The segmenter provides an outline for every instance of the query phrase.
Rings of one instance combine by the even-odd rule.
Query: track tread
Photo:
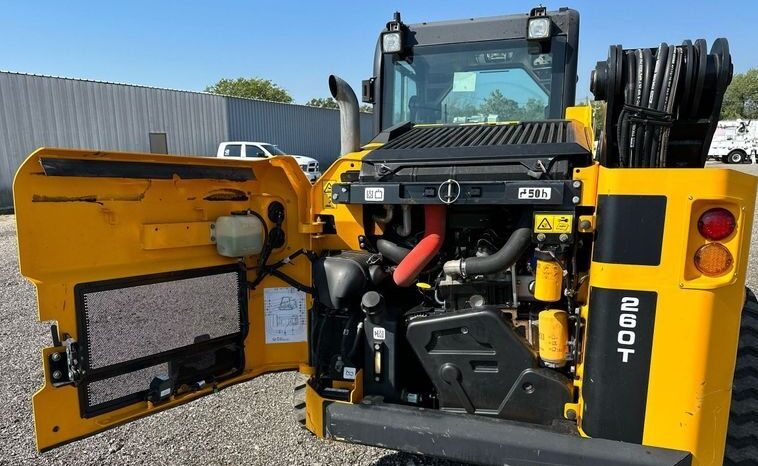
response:
[[[748,289],[746,303],[743,310],[737,359],[734,381],[731,407],[724,462],[724,466],[753,466],[758,465],[758,302],[754,294]]]
[[[299,426],[304,429],[306,428],[306,411],[305,390],[308,378],[308,377],[300,373],[296,373],[293,380],[293,394],[292,398],[293,416]]]

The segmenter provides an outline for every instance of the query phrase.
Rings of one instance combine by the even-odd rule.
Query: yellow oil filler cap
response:
[[[562,297],[563,271],[560,264],[556,258],[545,252],[537,251],[536,256],[536,264],[534,290],[534,295],[535,299],[545,302],[558,302]]]
[[[541,359],[546,366],[555,368],[564,366],[566,363],[566,357],[568,350],[568,315],[566,311],[559,309],[549,309],[540,312],[538,318],[539,342],[539,355]]]

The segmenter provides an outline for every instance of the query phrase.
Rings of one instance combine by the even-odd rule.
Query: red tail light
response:
[[[702,214],[698,221],[698,229],[701,235],[708,240],[717,241],[721,240],[731,235],[735,228],[736,222],[734,215],[729,210],[722,208],[712,208]]]

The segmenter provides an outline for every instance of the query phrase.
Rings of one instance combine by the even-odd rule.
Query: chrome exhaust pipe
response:
[[[330,75],[329,80],[329,87],[331,95],[338,103],[340,114],[340,121],[341,155],[343,155],[360,150],[360,133],[359,110],[358,102],[355,93],[349,84],[340,78],[334,75]]]

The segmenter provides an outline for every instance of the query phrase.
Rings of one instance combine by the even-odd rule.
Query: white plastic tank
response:
[[[227,257],[243,257],[261,254],[265,238],[265,228],[260,218],[255,215],[231,215],[218,217],[212,228],[212,234],[215,238],[217,250],[220,255]]]

